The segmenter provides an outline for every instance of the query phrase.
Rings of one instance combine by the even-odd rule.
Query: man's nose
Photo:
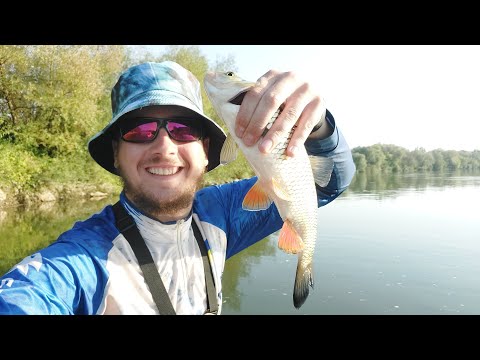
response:
[[[161,128],[156,138],[153,143],[154,146],[162,150],[162,151],[174,149],[176,148],[176,145],[174,141],[173,141],[168,133],[165,128]]]

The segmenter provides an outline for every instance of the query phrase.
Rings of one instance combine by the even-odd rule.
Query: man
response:
[[[152,314],[165,313],[188,314],[221,313],[221,278],[226,259],[281,228],[282,221],[274,204],[264,211],[246,211],[241,208],[243,197],[255,182],[255,178],[204,188],[200,186],[203,174],[219,166],[220,151],[226,136],[221,127],[203,113],[199,81],[190,72],[174,62],[166,61],[161,63],[144,63],[127,69],[120,77],[112,90],[112,121],[89,141],[88,148],[93,159],[108,171],[121,177],[124,187],[117,206],[108,206],[85,221],[78,222],[48,247],[23,260],[0,279],[0,314]],[[277,131],[288,131],[297,124],[291,146],[306,146],[311,155],[332,157],[335,163],[330,182],[325,188],[317,188],[318,205],[322,206],[332,201],[348,187],[355,170],[350,151],[330,112],[325,111],[320,97],[311,91],[309,84],[298,79],[294,74],[268,71],[244,98],[237,119],[237,130],[247,146],[260,146],[261,151],[267,152],[270,144],[276,145],[278,132],[270,131],[258,142],[271,114],[283,103],[285,107],[275,125]],[[149,250],[141,254],[144,243]],[[154,281],[159,274],[162,281]],[[288,153],[294,155],[290,146]]]

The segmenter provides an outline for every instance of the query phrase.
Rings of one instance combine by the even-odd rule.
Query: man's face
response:
[[[165,128],[161,128],[154,141],[146,143],[133,143],[124,141],[120,139],[114,147],[115,165],[124,183],[125,195],[142,211],[164,222],[176,220],[187,216],[191,208],[194,195],[199,187],[207,165],[208,139],[186,142],[181,142],[171,139]],[[187,110],[175,107],[148,107],[132,112],[129,116],[135,117],[144,116],[152,118],[163,117],[187,116],[193,114]]]

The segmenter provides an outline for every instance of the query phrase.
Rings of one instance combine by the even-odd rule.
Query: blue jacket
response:
[[[112,206],[108,205],[100,212],[83,221],[78,222],[49,246],[26,258],[16,265],[0,279],[0,314],[158,314],[157,310],[130,245],[116,227]],[[221,312],[222,296],[221,281],[225,260],[280,229],[283,222],[274,204],[264,211],[244,211],[241,205],[245,195],[257,179],[253,178],[204,188],[197,192],[191,214],[185,219],[169,223],[162,223],[143,214],[121,193],[120,201],[133,217],[153,257],[177,314],[204,314],[206,307],[206,297],[204,273],[201,255],[190,225],[192,218],[196,219],[208,248]],[[346,189],[354,175],[355,169],[350,150],[330,113],[327,111],[327,119],[334,128],[333,134],[325,140],[307,140],[305,144],[308,154],[330,157],[335,161],[330,183],[324,188],[317,187],[318,206],[324,206],[336,198]]]

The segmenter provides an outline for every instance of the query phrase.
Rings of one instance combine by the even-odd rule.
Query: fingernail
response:
[[[291,146],[289,150],[290,152],[293,156],[296,155],[297,151],[298,151],[298,147],[296,146]]]
[[[272,140],[268,139],[265,140],[260,143],[259,147],[260,151],[265,153],[269,153],[273,145],[273,144]]]
[[[243,138],[244,142],[247,146],[250,146],[254,144],[255,143],[254,140],[253,136],[249,134],[250,135],[248,135]]]
[[[238,126],[235,130],[235,132],[238,137],[242,137],[243,133],[245,132],[245,128],[241,126],[239,128]]]

